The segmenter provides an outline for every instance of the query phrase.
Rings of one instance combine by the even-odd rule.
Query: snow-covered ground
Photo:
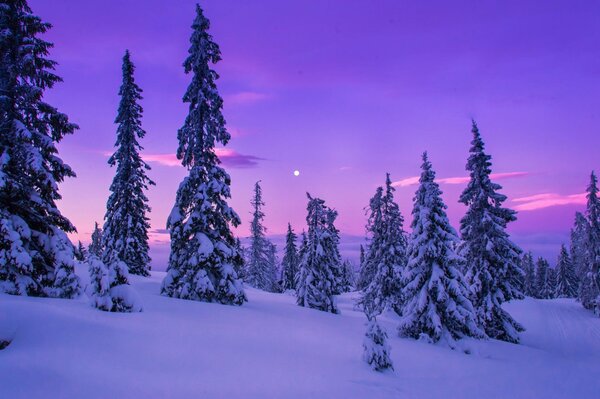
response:
[[[434,345],[398,338],[395,332],[397,321],[392,314],[379,320],[388,331],[395,371],[381,374],[373,371],[361,360],[365,318],[363,314],[353,310],[353,293],[337,298],[342,314],[334,315],[295,306],[294,297],[247,289],[249,302],[240,307],[194,302],[161,297],[158,289],[165,273],[154,272],[151,278],[131,277],[144,305],[143,313],[113,314],[92,309],[85,298],[75,300],[17,297],[0,294],[0,334],[14,339],[10,346],[0,352],[0,398],[7,398],[318,398],[529,398],[600,398],[600,321],[572,300],[526,300],[510,304],[508,310],[527,327],[520,346],[496,341],[467,341],[471,355]]]

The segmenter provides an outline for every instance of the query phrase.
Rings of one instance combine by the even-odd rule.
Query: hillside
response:
[[[92,309],[85,298],[67,300],[0,295],[0,334],[14,336],[12,344],[0,353],[0,396],[13,399],[28,398],[353,398],[597,398],[600,389],[600,321],[572,300],[526,300],[510,304],[510,312],[527,327],[520,346],[496,341],[466,341],[471,355],[437,346],[398,338],[395,332],[396,321],[392,314],[380,320],[389,333],[395,372],[381,374],[371,371],[361,359],[365,317],[353,309],[354,293],[338,297],[342,315],[328,314],[296,306],[293,297],[247,289],[249,300],[242,308],[164,298],[158,294],[163,272],[154,272],[151,278],[132,277],[144,304],[144,312],[137,314],[111,314]]]

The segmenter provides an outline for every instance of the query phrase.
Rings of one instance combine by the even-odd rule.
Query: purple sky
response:
[[[262,179],[269,233],[282,234],[289,220],[298,231],[304,227],[306,192],[322,197],[340,213],[338,226],[345,235],[364,235],[364,207],[388,171],[397,183],[397,199],[408,220],[422,151],[427,149],[441,183],[454,227],[465,209],[456,201],[463,186],[470,139],[470,117],[475,117],[494,161],[493,169],[509,198],[507,205],[521,211],[510,229],[517,243],[553,261],[560,242],[567,239],[574,211],[583,209],[583,195],[591,169],[599,169],[600,121],[600,3],[588,1],[506,1],[444,2],[370,1],[212,0],[201,3],[212,23],[211,32],[222,49],[219,88],[225,102],[224,111],[233,139],[221,154],[233,180],[231,203],[245,221],[236,234],[247,235],[251,192],[254,181]],[[88,242],[94,220],[101,221],[113,172],[107,164],[107,154],[113,151],[122,55],[129,48],[137,68],[136,79],[144,91],[145,154],[153,168],[149,175],[158,183],[150,192],[154,269],[164,269],[168,237],[162,231],[184,171],[174,160],[177,129],[182,125],[187,108],[180,100],[189,81],[181,65],[186,56],[195,0],[112,0],[96,1],[64,0],[29,0],[34,12],[55,26],[46,37],[56,45],[51,55],[65,81],[47,94],[48,99],[82,128],[60,146],[62,157],[79,175],[63,184],[61,210],[78,226],[78,238]]]

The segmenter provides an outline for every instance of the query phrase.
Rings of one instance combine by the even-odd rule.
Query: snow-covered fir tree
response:
[[[62,79],[54,73],[56,62],[46,57],[53,45],[40,37],[50,29],[50,25],[34,14],[25,0],[3,1],[0,5],[0,112],[0,292],[18,295],[47,296],[71,298],[80,294],[79,280],[74,271],[74,258],[73,247],[65,233],[75,231],[75,226],[57,209],[56,202],[61,198],[57,186],[68,177],[74,177],[75,173],[58,155],[57,145],[65,136],[74,132],[78,126],[69,121],[68,117],[44,100],[44,93]]]
[[[537,298],[542,299],[547,299],[552,298],[553,294],[548,278],[548,270],[550,266],[545,258],[539,257],[536,266],[536,290]]]
[[[466,214],[461,220],[461,241],[459,253],[465,258],[465,277],[471,291],[471,300],[476,311],[478,322],[489,337],[509,342],[519,343],[518,332],[525,330],[502,306],[504,302],[525,297],[520,289],[524,273],[520,266],[521,249],[511,241],[506,229],[508,223],[516,220],[515,211],[501,206],[507,199],[505,195],[499,193],[501,186],[491,181],[491,156],[485,153],[484,143],[474,120],[472,126],[473,139],[466,168],[470,175],[469,183],[460,196],[460,201],[468,207]]]
[[[298,271],[299,259],[298,251],[296,245],[296,241],[297,237],[292,228],[290,223],[288,223],[288,229],[286,235],[286,240],[282,262],[282,271],[281,275],[282,287],[283,290],[296,290],[296,275]]]
[[[535,276],[535,265],[532,252],[526,252],[523,257],[521,261],[521,266],[524,272],[524,283],[523,281],[524,294],[531,297],[537,297],[536,285]]]
[[[549,266],[547,272],[547,282],[549,294],[549,299],[557,298],[556,297],[557,281],[558,277],[557,276],[557,272],[556,268]]]
[[[329,208],[327,210],[327,227],[328,233],[323,243],[323,247],[326,253],[326,258],[330,260],[330,267],[334,277],[333,284],[333,293],[337,295],[343,292],[343,286],[344,272],[339,246],[340,239],[339,232],[335,225],[335,221],[339,213],[333,209]]]
[[[75,251],[75,259],[81,262],[85,261],[85,260],[87,256],[87,250],[84,246],[81,241],[78,241],[78,243],[77,247]]]
[[[103,258],[107,260],[107,264],[94,255],[89,256],[88,261],[90,277],[90,284],[88,287],[88,293],[92,306],[104,311],[115,312],[138,312],[142,311],[141,302],[136,292],[129,282],[129,275],[127,265],[118,258],[117,254],[114,252],[111,254],[105,254]]]
[[[254,194],[251,203],[253,211],[250,226],[250,245],[247,252],[248,258],[246,263],[247,267],[246,274],[246,282],[256,288],[267,291],[274,292],[276,283],[275,272],[272,256],[272,250],[270,241],[265,237],[266,229],[263,224],[263,220],[265,215],[261,208],[265,205],[262,199],[262,189],[260,185],[260,181],[256,181],[254,188]]]
[[[108,161],[110,166],[116,166],[116,173],[110,187],[111,194],[108,199],[103,230],[103,243],[105,254],[115,255],[126,264],[130,273],[149,277],[150,264],[148,238],[149,220],[146,215],[150,210],[144,190],[155,183],[147,177],[146,171],[150,169],[149,165],[143,161],[140,155],[142,148],[138,141],[146,135],[141,125],[141,119],[143,110],[139,103],[142,91],[135,81],[134,76],[135,67],[130,58],[130,53],[126,50],[122,65],[122,84],[119,91],[120,99],[117,116],[115,121],[118,125],[117,129],[116,150]]]
[[[356,281],[354,267],[348,259],[344,259],[342,263],[342,277],[341,290],[344,294],[344,292],[350,292],[355,287]]]
[[[590,178],[590,182],[587,191],[587,207],[586,211],[589,229],[587,242],[588,246],[588,254],[586,258],[587,267],[585,267],[582,273],[580,300],[583,306],[587,309],[593,310],[596,314],[600,316],[600,199],[598,196],[598,183],[596,175],[592,172]]]
[[[368,237],[367,251],[361,246],[362,251],[361,256],[361,266],[357,289],[363,290],[369,286],[375,276],[376,270],[376,262],[371,260],[370,257],[376,253],[370,249],[375,239],[375,236],[380,237],[383,233],[377,229],[381,229],[383,225],[382,218],[383,187],[379,186],[376,190],[374,196],[370,199],[367,211],[368,216],[366,229]]]
[[[91,241],[88,247],[88,252],[90,256],[94,256],[98,258],[102,258],[104,250],[102,241],[103,241],[102,237],[103,235],[102,230],[99,226],[97,222],[95,222],[94,230],[91,235]]]
[[[557,277],[557,281],[555,293],[555,297],[564,298],[573,298],[577,297],[578,287],[578,282],[573,263],[565,245],[563,243],[558,259],[556,269]]]
[[[335,282],[335,278],[332,271],[332,265],[336,260],[330,258],[331,252],[325,249],[331,239],[330,234],[328,216],[329,210],[322,199],[314,198],[307,194],[308,202],[306,219],[308,227],[306,249],[300,264],[297,285],[297,301],[298,305],[332,313],[339,313],[335,303],[333,287]]]
[[[376,314],[382,312],[387,306],[399,312],[401,308],[401,276],[406,263],[406,237],[403,228],[403,219],[398,206],[394,199],[394,192],[389,173],[386,176],[385,188],[380,203],[380,209],[372,212],[369,225],[372,236],[366,261],[368,266],[373,268],[374,274],[372,279],[368,286],[364,289],[361,302],[370,313]],[[370,262],[374,266],[369,266]]]
[[[307,253],[308,249],[308,238],[306,232],[303,230],[301,234],[300,245],[298,249],[298,268],[295,277],[295,281],[296,289],[298,288],[298,284],[300,276],[300,265],[304,259]]]
[[[571,260],[575,269],[578,281],[578,298],[581,299],[582,283],[587,273],[589,262],[589,257],[590,253],[589,248],[589,223],[583,214],[576,211],[574,225],[570,233],[570,250]]]
[[[403,305],[399,332],[401,336],[428,340],[434,342],[444,342],[454,348],[454,341],[467,336],[480,337],[484,334],[477,324],[474,309],[468,297],[469,291],[460,272],[463,259],[454,252],[458,238],[447,217],[439,186],[434,180],[435,174],[425,152],[424,154],[419,186],[414,198],[412,229],[408,246],[408,261],[403,273]]]
[[[373,370],[378,371],[383,371],[389,369],[393,369],[393,364],[390,357],[391,348],[387,342],[387,334],[378,323],[375,316],[369,317],[368,315],[367,327],[364,339],[363,340],[363,360],[370,365]]]
[[[271,289],[272,292],[282,292],[281,285],[281,281],[279,281],[279,277],[280,273],[279,268],[279,260],[277,254],[277,246],[273,243],[268,241],[267,259],[269,267],[268,269],[270,273],[270,279],[273,283]]]
[[[192,81],[188,87],[183,99],[190,107],[183,127],[178,130],[179,145],[176,156],[189,173],[178,188],[175,204],[166,223],[171,235],[171,250],[167,272],[161,288],[162,294],[173,297],[219,303],[241,305],[246,299],[242,283],[235,270],[235,261],[237,254],[234,237],[230,225],[237,226],[241,223],[239,216],[226,202],[230,195],[230,177],[221,166],[214,147],[218,144],[226,145],[230,139],[222,112],[223,101],[216,88],[217,73],[210,66],[221,60],[220,49],[208,32],[210,23],[197,4],[196,17],[192,26],[193,31],[190,41],[189,55],[184,63],[185,73],[192,73]]]

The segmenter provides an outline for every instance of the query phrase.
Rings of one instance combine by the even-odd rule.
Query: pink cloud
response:
[[[226,148],[216,148],[215,151],[217,155],[223,164],[223,165],[234,168],[245,168],[257,166],[258,162],[264,159],[251,155],[242,154],[234,150]],[[166,153],[162,154],[142,154],[142,157],[145,161],[171,167],[180,166],[181,162],[174,153]]]
[[[528,172],[506,172],[504,173],[492,173],[490,176],[492,180],[501,180],[511,178],[523,177],[528,175]],[[453,177],[441,178],[437,179],[437,183],[450,184],[465,184],[469,182],[470,177],[466,176],[461,176],[457,177]],[[392,183],[393,186],[398,187],[403,187],[410,186],[418,184],[419,176],[414,176],[412,177],[406,178]]]
[[[573,194],[569,195],[563,195],[555,193],[543,193],[535,195],[517,198],[513,199],[513,202],[520,203],[514,208],[519,211],[529,211],[547,208],[549,207],[556,206],[573,204],[582,205],[586,203],[586,193]]]
[[[271,97],[266,94],[257,92],[247,91],[237,93],[228,95],[225,96],[224,101],[225,105],[230,104],[238,105],[239,104],[250,104],[262,101]]]

